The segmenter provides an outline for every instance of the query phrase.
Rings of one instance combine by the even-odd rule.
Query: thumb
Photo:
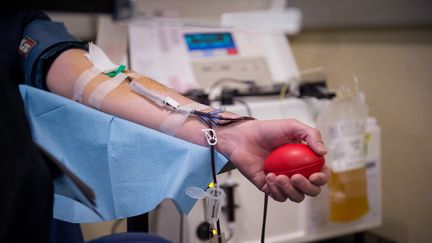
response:
[[[309,147],[311,147],[313,151],[319,155],[325,155],[327,152],[327,150],[322,141],[323,140],[316,140],[312,139],[308,138],[310,139],[306,139],[306,141]]]

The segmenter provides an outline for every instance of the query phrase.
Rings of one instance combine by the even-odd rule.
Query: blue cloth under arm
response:
[[[55,193],[54,200],[54,217],[61,220],[75,223],[94,222],[134,216],[150,211],[166,198],[172,199],[180,211],[187,214],[196,202],[185,193],[187,188],[193,186],[205,189],[212,178],[210,151],[208,147],[199,146],[145,127],[135,123],[101,112],[71,100],[42,90],[33,88],[26,85],[21,85],[20,89],[25,108],[32,130],[32,134],[34,141],[55,157],[89,186],[93,189],[96,195],[97,211],[104,217],[102,219],[72,195],[70,189],[65,187],[64,181],[54,180]],[[221,153],[216,153],[216,170],[220,171],[228,161]]]
[[[24,44],[25,40],[31,40],[31,43],[34,43],[22,57],[21,61],[23,69],[25,83],[38,88],[47,90],[46,81],[46,74],[54,59],[63,52],[69,49],[75,48],[87,50],[86,44],[76,39],[76,38],[69,34],[65,27],[62,23],[53,22],[49,20],[35,20],[26,26],[23,35],[23,39],[20,47]]]

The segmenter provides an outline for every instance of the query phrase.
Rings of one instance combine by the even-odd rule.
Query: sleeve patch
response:
[[[20,45],[18,50],[19,54],[25,58],[26,58],[28,54],[33,47],[37,45],[37,42],[29,37],[27,36],[25,36],[21,41]]]

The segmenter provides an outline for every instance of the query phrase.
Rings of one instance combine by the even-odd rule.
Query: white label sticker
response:
[[[345,121],[339,122],[329,127],[329,131],[328,131],[330,143],[329,148],[331,156],[331,161],[330,165],[333,171],[337,172],[341,172],[358,168],[364,166],[365,157],[364,148],[364,143],[365,123],[360,121],[354,120]]]

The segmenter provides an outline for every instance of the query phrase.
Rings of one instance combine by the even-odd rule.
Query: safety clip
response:
[[[203,129],[201,130],[205,133],[206,139],[209,145],[216,145],[217,143],[217,138],[216,133],[213,129],[209,128],[205,128],[207,129]]]
[[[116,70],[106,73],[109,77],[114,77],[118,74],[123,72],[126,68],[126,66],[124,65],[120,65]]]

